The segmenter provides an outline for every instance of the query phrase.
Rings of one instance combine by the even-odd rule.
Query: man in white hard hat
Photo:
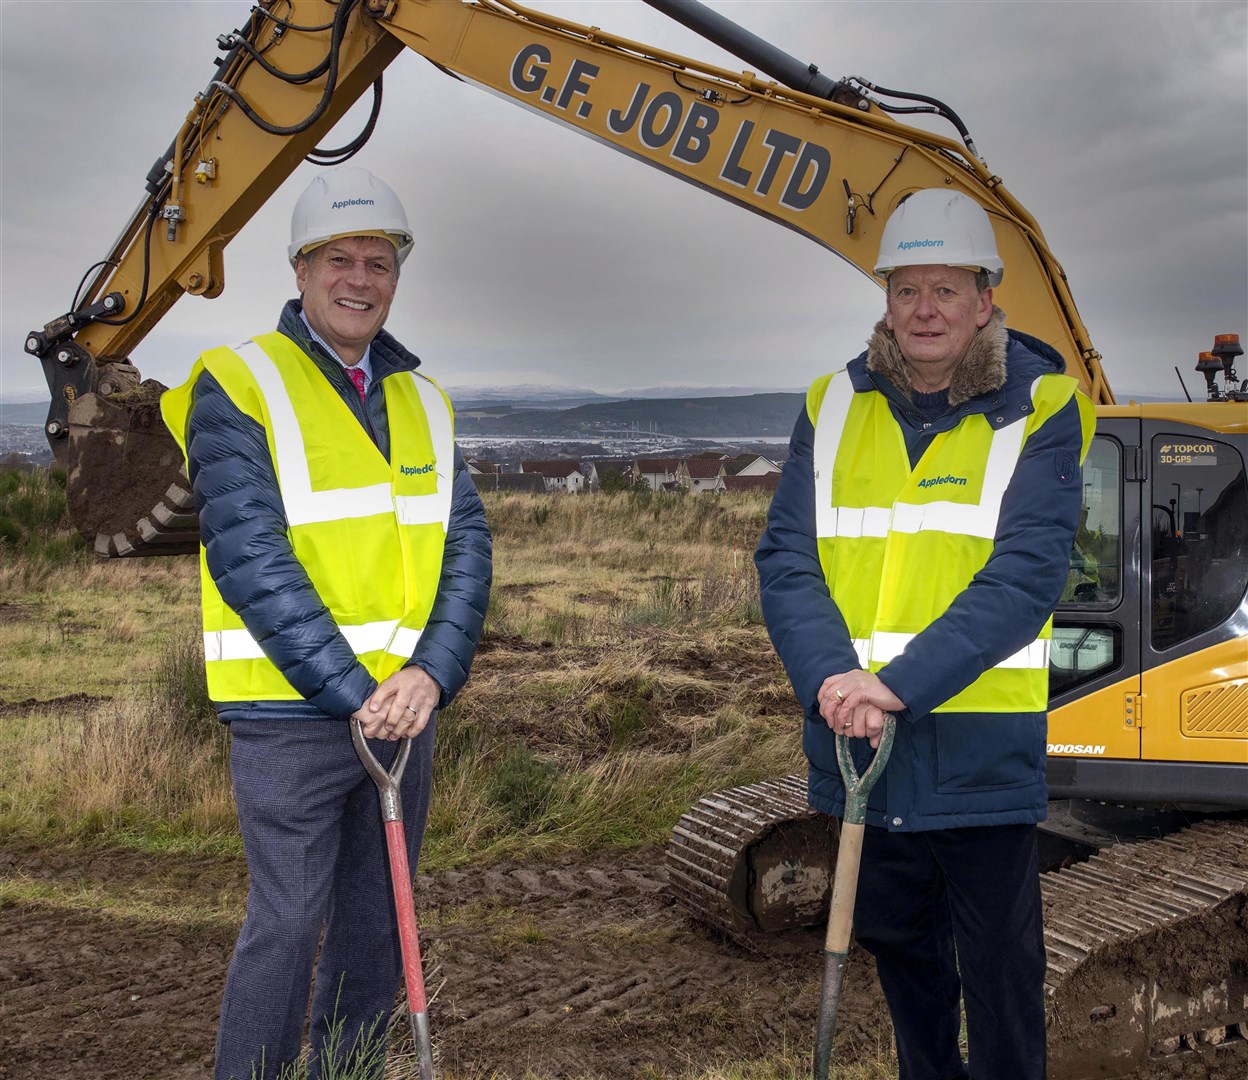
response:
[[[1004,272],[988,214],[970,197],[948,190],[921,190],[898,205],[884,228],[876,271],[887,283],[886,310],[862,355],[810,387],[756,556],[767,628],[803,707],[810,803],[815,809],[841,817],[846,801],[836,757],[836,736],[847,736],[857,768],[864,773],[889,712],[898,720],[887,769],[870,793],[854,921],[855,937],[874,957],[893,1020],[901,1080],[951,1080],[971,1075],[996,1080],[1038,1080],[1045,1075],[1044,951],[1035,826],[1046,814],[1045,755],[1048,644],[1052,613],[1063,588],[1081,503],[1080,464],[1092,437],[1093,412],[1053,348],[1007,328],[991,297]],[[964,1001],[970,1072],[958,1049]]]
[[[415,370],[420,361],[383,329],[413,237],[395,192],[362,168],[318,175],[295,204],[289,253],[300,297],[287,303],[275,332],[202,354],[185,385],[163,395],[163,416],[186,454],[200,520],[205,657],[210,698],[231,732],[231,773],[250,876],[247,912],[227,978],[217,1043],[216,1080],[267,1080],[295,1067],[311,993],[310,1078],[341,1074],[380,1079],[384,1065],[384,1034],[403,970],[378,797],[351,743],[350,719],[357,719],[382,765],[388,768],[403,738],[414,740],[401,785],[410,867],[415,868],[428,809],[435,717],[465,683],[483,625],[491,576],[491,543],[481,503],[454,441],[451,405],[438,386]]]

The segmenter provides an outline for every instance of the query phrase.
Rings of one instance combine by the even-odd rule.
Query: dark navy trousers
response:
[[[1011,825],[895,834],[878,827],[866,827],[854,919],[855,938],[873,956],[894,1025],[901,1080],[1044,1080],[1046,1065],[1044,990],[1045,959],[1035,825]],[[964,1064],[958,1046],[962,1002],[965,1007],[969,1063]]]
[[[402,977],[402,962],[378,792],[357,756],[346,721],[236,720],[231,725],[231,774],[250,878],[246,915],[228,972],[217,1042],[215,1080],[269,1080],[298,1059],[311,990],[309,1080],[327,1073],[331,1029],[337,1026],[336,1055],[341,1063],[371,1044],[377,1080],[383,1075],[385,1027]],[[413,744],[401,785],[409,863],[414,872],[428,811],[435,723],[433,719]],[[372,751],[388,769],[400,743],[371,739]]]

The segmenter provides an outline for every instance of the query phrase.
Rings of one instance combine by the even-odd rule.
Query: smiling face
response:
[[[975,273],[966,268],[933,265],[900,267],[889,276],[886,316],[886,325],[893,332],[899,348],[910,369],[915,388],[923,392],[934,392],[948,387],[953,372],[961,362],[977,330],[988,324],[992,311],[992,289],[977,290]]]
[[[303,310],[312,329],[327,342],[348,366],[358,363],[371,341],[386,321],[397,285],[397,261],[395,247],[385,238],[369,236],[352,236],[334,239],[297,259],[295,265],[296,281],[303,300]]]

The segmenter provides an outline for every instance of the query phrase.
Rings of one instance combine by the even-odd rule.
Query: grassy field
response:
[[[486,648],[468,688],[440,718],[436,792],[423,864],[430,871],[483,859],[660,842],[680,810],[707,790],[790,771],[799,764],[790,717],[778,714],[789,693],[773,663],[770,685],[739,690],[705,668],[741,656],[754,668],[771,654],[760,620],[751,552],[766,512],[762,498],[694,499],[622,494],[576,498],[486,496],[496,547],[496,578],[486,626]],[[5,688],[0,832],[30,840],[238,853],[223,737],[203,689],[198,633],[198,579],[194,557],[98,563],[61,536],[55,545],[31,529],[24,549],[11,539],[0,543],[0,682]],[[10,500],[6,520],[18,518]]]
[[[485,501],[495,541],[495,580],[483,645],[469,686],[439,720],[433,801],[421,872],[664,843],[680,813],[709,791],[799,770],[802,765],[794,702],[761,622],[752,552],[766,517],[765,495],[674,497],[641,492],[561,498],[492,494]],[[107,563],[95,562],[66,527],[62,486],[53,473],[0,473],[0,837],[49,850],[124,849],[232,858],[242,856],[229,788],[227,738],[205,697],[198,629],[198,570],[194,556]],[[169,897],[87,890],[77,895],[39,894],[40,901],[171,917]],[[689,1073],[698,1080],[778,1080],[803,1075],[809,1062],[785,1053],[722,1071]],[[241,893],[187,918],[241,919]],[[37,898],[10,882],[0,894],[0,904]],[[842,1077],[888,1076],[887,1060]]]

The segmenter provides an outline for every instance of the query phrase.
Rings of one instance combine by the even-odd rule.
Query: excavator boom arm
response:
[[[901,198],[914,189],[945,186],[973,197],[991,215],[1008,274],[997,295],[1014,326],[1056,346],[1094,402],[1114,401],[1062,273],[1038,226],[965,142],[900,124],[862,86],[830,80],[693,2],[651,1],[757,67],[803,87],[795,90],[749,71],[735,73],[502,0],[343,0],[332,8],[321,0],[268,0],[254,8],[245,29],[221,37],[217,74],[194,100],[173,141],[147,176],[145,197],[74,309],[27,336],[27,350],[40,357],[53,397],[47,428],[54,451],[69,467],[70,514],[101,555],[174,553],[195,546],[195,517],[179,461],[139,383],[128,355],[185,291],[211,299],[224,289],[224,247],[370,86],[378,86],[384,69],[406,46],[447,71],[799,233],[870,274],[885,219]],[[145,484],[115,462],[144,463]]]

